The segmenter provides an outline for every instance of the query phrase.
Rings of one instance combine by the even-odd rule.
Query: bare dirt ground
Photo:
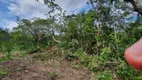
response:
[[[3,62],[0,63],[0,69],[3,69],[7,71],[8,73],[5,75],[0,77],[0,80],[90,80],[90,72],[86,71],[88,70],[83,69],[79,68],[81,69],[73,69],[73,65],[77,64],[75,62],[71,62],[67,61],[66,60],[61,58],[48,60],[49,61],[34,61],[30,58],[32,57],[28,58],[30,57],[26,58],[28,57],[25,58],[16,60],[11,60]]]

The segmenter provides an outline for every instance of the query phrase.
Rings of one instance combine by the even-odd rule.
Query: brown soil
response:
[[[38,66],[38,65],[31,63],[25,62],[21,60],[11,60],[13,61],[8,61],[0,63],[0,68],[1,68],[5,69],[8,73],[6,76],[0,77],[1,80],[51,80],[49,76],[49,73],[48,72],[44,72],[39,69]]]
[[[42,62],[40,61],[32,61],[31,58],[23,58],[25,59],[15,60],[11,60],[3,62],[0,63],[0,68],[5,69],[8,73],[7,75],[3,76],[0,77],[0,80],[90,80],[90,74],[87,70],[83,69],[73,69],[73,65],[77,64],[74,62],[70,62],[60,58],[56,59],[54,59],[47,61]]]

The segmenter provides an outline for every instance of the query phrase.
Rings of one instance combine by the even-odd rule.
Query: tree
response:
[[[34,43],[38,48],[39,46],[39,42],[44,38],[52,34],[52,28],[51,23],[52,25],[52,20],[48,19],[44,19],[36,18],[32,21],[27,19],[22,19],[17,23],[19,23],[18,27],[17,27],[14,29],[22,32],[26,35],[33,38],[34,39]]]
[[[128,2],[132,4],[134,11],[138,12],[138,14],[142,15],[142,6],[141,2],[142,2],[141,0],[135,0],[137,1],[133,0],[125,0],[123,1]],[[112,3],[116,0],[111,0],[111,5]]]
[[[0,51],[3,51],[6,46],[5,44],[4,46],[4,44],[9,42],[10,38],[10,35],[8,29],[4,29],[0,28],[0,43],[1,47],[0,45]]]

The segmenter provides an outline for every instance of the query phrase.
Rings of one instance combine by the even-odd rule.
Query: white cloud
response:
[[[23,18],[28,18],[37,17],[37,15],[35,14],[42,15],[42,17],[45,12],[46,14],[49,9],[47,6],[39,2],[36,2],[36,0],[13,0],[14,3],[10,3],[10,6],[8,6],[8,10],[9,9],[11,14],[22,17]],[[40,17],[39,15],[38,17]]]
[[[41,2],[36,2],[36,0],[1,0],[1,2],[8,1],[9,1],[9,6],[7,7],[9,10],[10,15],[16,16],[20,16],[22,18],[31,18],[35,17],[46,18],[46,15],[43,15],[49,11],[49,8],[45,5],[43,4],[43,0],[38,0]],[[75,10],[79,10],[80,8],[84,7],[84,6],[88,0],[55,0],[56,3],[60,6],[61,6],[62,9],[67,11],[67,14],[72,14],[73,11],[76,12]],[[9,20],[5,20],[5,23],[4,21],[6,28],[7,28],[11,29],[16,26],[17,26],[17,23],[14,21]]]
[[[36,16],[41,17],[39,16],[40,14],[43,18],[43,14],[48,12],[49,10],[49,8],[45,5],[43,4],[43,0],[38,0],[41,2],[36,2],[36,0],[10,0],[14,3],[10,3],[10,6],[8,6],[8,10],[9,9],[11,14],[24,17],[24,18],[27,17],[25,18],[29,17],[28,18],[34,17],[38,17]],[[64,9],[62,10],[66,10],[68,14],[69,13],[72,13],[73,10],[74,12],[74,10],[82,8],[86,3],[88,0],[55,0],[55,3],[59,4],[59,6],[60,6]]]
[[[49,10],[47,6],[43,4],[43,1],[40,1],[40,3],[35,1],[36,0],[9,0],[9,6],[6,7],[10,10],[9,13],[11,15],[16,16],[20,16],[20,18],[31,18],[36,17],[45,18],[47,17],[43,14],[46,13],[47,13],[48,9]],[[2,27],[3,26],[5,28],[7,28],[11,30],[18,25],[14,20],[10,20],[6,19],[1,16],[1,20],[0,21],[2,21],[2,23],[0,23]],[[4,0],[0,1],[4,3]]]
[[[14,21],[6,20],[5,21],[5,28],[7,28],[11,30],[14,28],[12,27],[17,27],[18,24]]]
[[[83,7],[84,7],[84,6],[88,0],[55,0],[56,3],[59,4],[59,7],[60,5],[63,10],[67,10],[67,14],[71,14],[72,12],[73,11],[77,9],[79,9]]]
[[[1,17],[0,22],[0,26],[5,29],[9,29],[12,30],[14,26],[15,27],[18,25],[15,21],[11,20],[2,19]]]

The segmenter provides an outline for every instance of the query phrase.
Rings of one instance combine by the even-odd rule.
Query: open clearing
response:
[[[82,68],[76,69],[73,68],[73,66],[77,64],[75,61],[73,61],[71,62],[66,60],[62,58],[53,59],[46,61],[39,61],[32,58],[33,56],[34,55],[29,55],[21,59],[11,60],[10,60],[3,62],[0,63],[0,69],[3,69],[6,73],[6,74],[0,77],[0,80],[90,80],[90,77],[91,73],[86,70]]]

